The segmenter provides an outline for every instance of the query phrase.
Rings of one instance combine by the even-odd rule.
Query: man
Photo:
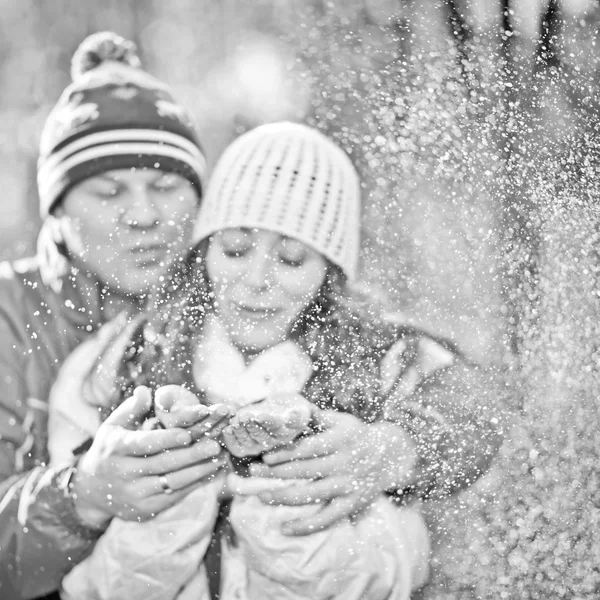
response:
[[[132,43],[108,32],[89,37],[74,54],[72,66],[73,83],[67,87],[44,126],[38,169],[38,183],[43,223],[37,258],[0,267],[0,571],[0,598],[34,598],[57,590],[64,574],[87,554],[114,514],[130,519],[147,519],[173,503],[221,466],[220,447],[210,439],[192,445],[189,430],[138,431],[136,425],[151,408],[151,399],[143,393],[129,400],[104,423],[86,456],[85,469],[77,470],[77,462],[56,468],[47,467],[47,402],[50,388],[66,356],[103,323],[121,312],[132,316],[143,307],[151,291],[164,283],[186,253],[205,173],[205,161],[193,124],[166,85],[142,71]]]

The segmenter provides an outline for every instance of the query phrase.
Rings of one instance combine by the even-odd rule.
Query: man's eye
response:
[[[113,186],[109,186],[100,188],[96,190],[97,195],[106,198],[114,198],[120,195],[122,191],[122,187],[117,185]]]
[[[153,187],[159,191],[170,191],[177,188],[179,184],[179,179],[172,176],[165,176],[157,180],[153,183]]]

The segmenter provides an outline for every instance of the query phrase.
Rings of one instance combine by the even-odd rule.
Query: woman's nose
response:
[[[121,221],[131,227],[142,229],[156,227],[160,222],[162,215],[153,198],[149,190],[143,185],[132,190],[129,204],[125,209],[122,216]]]
[[[245,282],[250,288],[262,291],[271,288],[273,281],[273,271],[274,265],[273,261],[270,257],[262,255],[263,256],[256,256],[248,266],[245,278]]]

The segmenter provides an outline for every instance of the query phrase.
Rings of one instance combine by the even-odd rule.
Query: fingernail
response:
[[[267,454],[263,456],[263,462],[264,462],[269,465],[277,463],[279,458],[279,454],[275,453],[271,454]]]

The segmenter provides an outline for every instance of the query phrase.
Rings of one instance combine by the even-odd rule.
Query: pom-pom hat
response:
[[[240,136],[224,151],[211,176],[196,222],[194,237],[195,244],[223,229],[240,227],[266,229],[297,239],[316,250],[340,268],[350,280],[356,277],[358,261],[360,224],[360,183],[358,175],[348,155],[332,141],[315,129],[298,123],[280,122],[261,126]]]
[[[41,216],[49,214],[70,187],[81,180],[111,169],[142,167],[158,168],[183,175],[196,185],[200,196],[206,169],[206,162],[192,121],[184,107],[175,100],[171,88],[142,70],[134,44],[111,32],[101,32],[88,37],[80,46],[73,56],[71,68],[73,83],[67,87],[47,119],[42,133],[38,166],[38,184]]]

